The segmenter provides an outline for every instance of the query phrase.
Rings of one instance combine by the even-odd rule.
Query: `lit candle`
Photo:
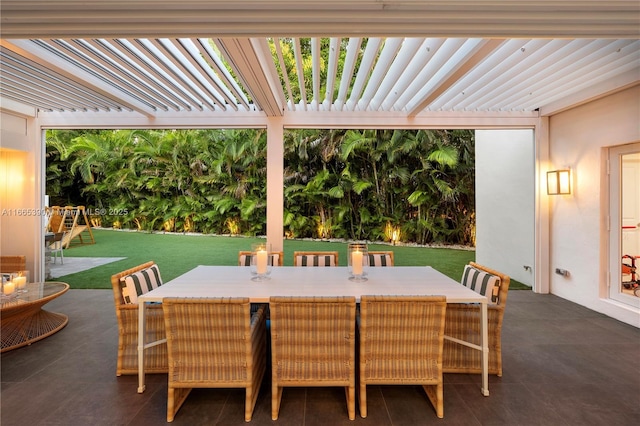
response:
[[[263,275],[261,274],[266,274],[267,270],[267,258],[268,254],[266,250],[259,250],[256,255],[257,259],[256,269],[258,274]]]
[[[352,253],[352,270],[354,275],[362,275],[363,269],[363,252],[357,250],[353,252]]]
[[[15,283],[11,281],[7,281],[9,282],[5,282],[3,286],[3,292],[5,295],[9,295],[13,293],[15,290]]]
[[[13,281],[17,289],[23,289],[26,285],[26,277],[24,276],[18,276],[13,279]]]

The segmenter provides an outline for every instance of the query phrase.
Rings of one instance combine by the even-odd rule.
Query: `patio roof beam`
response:
[[[225,58],[252,97],[253,102],[269,116],[281,116],[284,111],[285,100],[282,93],[282,89],[268,45],[265,39],[234,38],[219,38],[214,40]]]
[[[2,33],[4,38],[107,38],[116,33],[124,37],[210,37],[213,27],[218,37],[297,36],[343,36],[367,34],[374,36],[493,37],[507,38],[538,37],[637,38],[639,5],[636,0],[583,1],[551,0],[524,1],[520,0],[305,0],[255,0],[236,2],[221,0],[185,0],[178,2],[167,0],[113,0],[101,2],[89,2],[82,0],[2,0]]]

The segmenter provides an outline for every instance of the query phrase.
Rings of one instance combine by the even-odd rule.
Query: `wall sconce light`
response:
[[[547,195],[564,195],[571,194],[571,173],[570,169],[565,169],[563,170],[556,170],[547,172]]]

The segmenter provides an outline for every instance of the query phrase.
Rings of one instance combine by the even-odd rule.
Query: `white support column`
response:
[[[284,135],[283,120],[278,117],[269,117],[267,124],[267,242],[270,243],[273,251],[282,251],[284,230],[283,220],[284,196],[283,192],[284,184],[284,178],[283,174],[284,164]]]
[[[549,197],[546,193],[546,173],[549,169],[550,159],[549,122],[548,117],[541,117],[535,128],[535,152],[536,158],[535,165],[536,172],[535,225],[535,258],[533,292],[547,294],[550,292],[550,247],[550,220]]]
[[[37,139],[34,153],[35,155],[35,185],[34,187],[36,208],[43,214],[46,205],[45,201],[46,191],[46,130],[42,129],[36,117],[34,128],[34,134]],[[46,256],[44,243],[45,231],[48,222],[48,218],[43,215],[38,218],[40,225],[36,230],[34,245],[35,260],[33,278],[36,281],[43,281],[47,279]]]

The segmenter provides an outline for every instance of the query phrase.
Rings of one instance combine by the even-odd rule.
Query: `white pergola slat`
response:
[[[371,108],[371,102],[376,94],[379,87],[384,78],[390,69],[394,60],[395,60],[404,40],[399,38],[392,38],[386,40],[378,57],[367,82],[363,95],[357,103],[357,108],[359,111],[376,110],[375,108]]]
[[[183,109],[188,110],[193,110],[188,96],[171,76],[160,67],[156,66],[156,62],[152,60],[131,41],[124,39],[118,39],[111,42],[123,49],[123,60],[131,66],[141,70],[141,72],[148,76],[149,81],[153,81],[153,85],[164,92]]]
[[[347,47],[345,60],[340,83],[340,87],[336,104],[336,109],[340,112],[345,106],[345,102],[356,65],[356,61],[359,55],[359,50],[362,42],[362,38],[350,38]],[[374,53],[369,47],[369,44],[367,44],[362,65],[358,72],[349,100],[346,106],[348,109],[352,109],[360,95],[362,91],[373,62],[377,56],[377,47]],[[369,57],[366,56],[369,51],[370,53]],[[376,39],[379,44],[379,39]],[[363,65],[368,63],[368,66]]]
[[[340,53],[340,39],[334,37],[330,39],[329,52],[325,93],[325,97],[322,105],[325,110],[331,110],[336,80],[338,69],[338,60]]]

